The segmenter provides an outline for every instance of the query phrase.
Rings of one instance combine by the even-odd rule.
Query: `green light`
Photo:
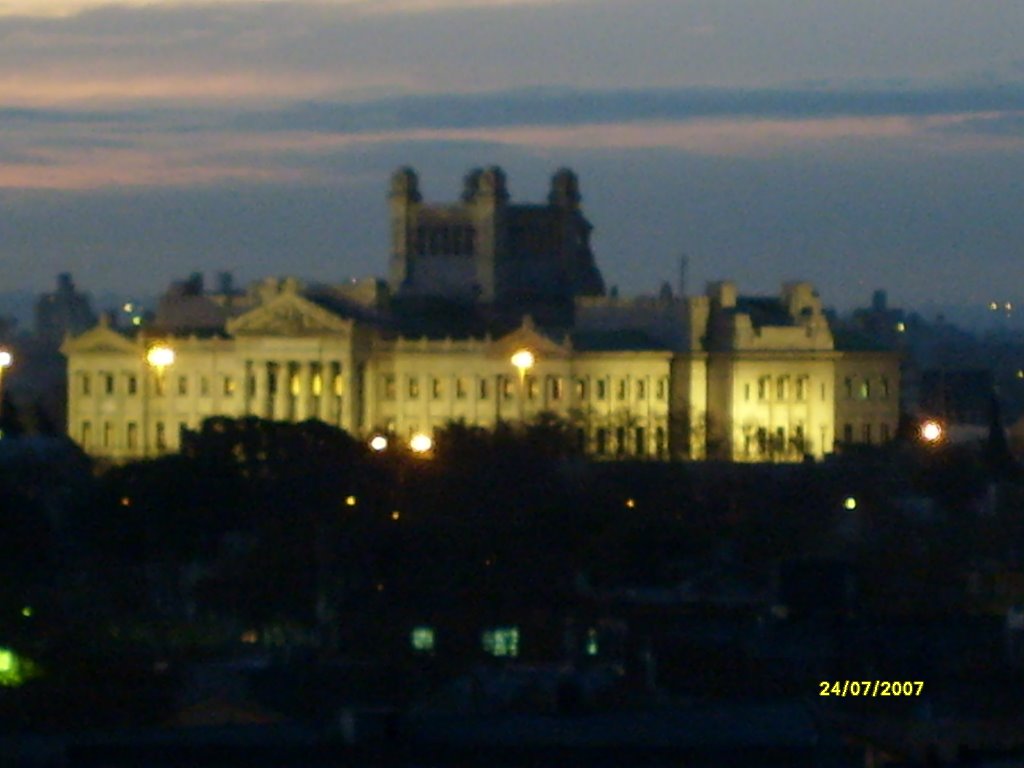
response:
[[[588,630],[586,646],[586,654],[589,656],[597,656],[599,652],[598,634],[596,629],[592,628]]]
[[[32,617],[33,613],[33,609],[29,606],[24,606],[21,611],[21,615],[26,618]]]
[[[496,657],[517,657],[519,648],[519,632],[517,627],[501,627],[490,630],[484,631],[481,637],[483,649],[487,653]]]
[[[843,503],[844,508],[849,511],[854,511],[857,507],[857,501],[854,497],[850,496],[845,499]]]
[[[38,675],[38,670],[35,664],[29,660],[18,656],[14,651],[6,648],[0,648],[0,687],[16,687],[22,685],[29,679]]]
[[[433,653],[435,649],[435,633],[433,628],[428,626],[416,626],[411,633],[411,644],[414,651],[422,653]]]

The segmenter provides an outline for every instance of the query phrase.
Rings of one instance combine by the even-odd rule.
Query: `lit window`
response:
[[[433,628],[428,626],[418,626],[413,628],[411,635],[411,646],[414,651],[418,653],[432,654],[435,650],[435,632]]]
[[[340,365],[334,363],[334,368],[332,373],[333,379],[333,383],[332,390],[335,397],[341,397],[344,393],[344,379],[340,370]]]
[[[799,401],[804,401],[807,399],[808,381],[808,377],[804,376],[801,376],[796,379],[796,399]]]
[[[188,378],[185,376],[180,376],[178,380],[178,393],[181,397],[187,395],[188,385]]]
[[[599,638],[598,631],[594,628],[588,629],[585,651],[588,656],[595,656],[599,655]]]
[[[575,383],[576,389],[576,395],[579,400],[585,399],[587,395],[587,391],[586,382],[584,379],[577,379]]]
[[[230,397],[234,395],[236,388],[236,382],[232,376],[225,376],[223,380],[223,395],[226,397]]]
[[[858,398],[862,400],[870,399],[870,380],[864,379],[860,384],[858,390]]]
[[[383,376],[382,385],[383,399],[387,401],[393,401],[396,397],[396,383],[394,375],[388,374]],[[314,393],[318,395],[317,388],[319,374],[314,380]]]
[[[419,396],[419,382],[417,377],[410,377],[408,380],[408,399],[417,399]]]
[[[291,397],[298,397],[301,393],[301,382],[299,374],[294,371],[290,375],[289,389]]]
[[[500,627],[484,631],[481,636],[483,651],[495,657],[517,657],[519,653],[519,632],[517,627]]]

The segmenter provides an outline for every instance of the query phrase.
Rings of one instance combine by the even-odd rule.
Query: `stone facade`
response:
[[[195,332],[196,324],[123,333],[103,323],[65,342],[62,350],[68,359],[68,433],[92,455],[121,461],[179,449],[182,429],[195,428],[209,415],[249,416],[292,421],[316,418],[364,437],[385,433],[403,441],[455,421],[487,427],[553,412],[568,421],[580,446],[596,458],[713,458],[740,461],[794,461],[827,455],[846,442],[880,443],[894,435],[898,417],[899,364],[893,352],[838,349],[817,293],[806,283],[785,284],[778,297],[742,297],[731,282],[714,283],[703,296],[680,298],[665,287],[657,297],[629,299],[602,296],[603,283],[585,241],[589,226],[579,213],[575,176],[564,170],[554,176],[550,209],[526,210],[523,227],[535,222],[542,242],[565,206],[573,214],[563,221],[574,247],[546,252],[543,260],[559,276],[557,301],[569,303],[571,322],[535,320],[528,310],[550,307],[550,289],[531,291],[530,260],[507,244],[508,209],[496,226],[492,214],[505,204],[504,177],[496,168],[470,174],[463,202],[442,215],[438,206],[421,209],[415,174],[405,168],[392,177],[391,206],[395,240],[390,288],[374,281],[333,286],[304,285],[294,279],[269,279],[252,286],[219,328]],[[160,343],[175,351],[173,363],[158,369],[146,363],[147,350]],[[448,302],[438,315],[402,301],[419,294]],[[532,352],[533,365],[517,368],[510,360],[520,349]],[[430,261],[465,258],[459,268],[438,267]],[[446,234],[430,228],[443,219]],[[509,323],[511,309],[525,310]]]

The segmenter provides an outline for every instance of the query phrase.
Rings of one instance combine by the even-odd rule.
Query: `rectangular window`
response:
[[[852,399],[853,395],[853,379],[850,377],[846,377],[844,380],[844,391],[846,399]]]
[[[638,400],[644,400],[646,397],[646,392],[645,381],[639,379],[636,383],[636,396]]]
[[[659,426],[655,430],[655,447],[658,456],[662,456],[665,451],[665,429]]]
[[[510,399],[514,397],[515,391],[513,385],[512,379],[508,377],[501,377],[503,395],[505,399]]]
[[[888,399],[890,394],[889,382],[887,377],[881,377],[879,385],[879,395],[881,399]]]
[[[206,376],[201,376],[200,379],[200,395],[206,397],[204,396],[209,396],[209,378]]]
[[[843,438],[845,443],[849,444],[853,442],[853,425],[848,423],[844,425]]]
[[[645,430],[642,426],[635,428],[635,455],[642,456],[646,454],[646,439]]]
[[[104,378],[104,390],[105,394],[110,395],[114,394],[115,390],[115,379],[114,374],[103,374]]]
[[[419,395],[419,382],[417,377],[409,377],[408,381],[407,394],[409,399],[418,399]]]
[[[81,443],[84,449],[90,446],[92,438],[91,431],[91,422],[88,420],[84,420],[81,425]]]
[[[617,427],[615,432],[616,440],[616,454],[624,454],[626,447],[626,431],[625,427]]]
[[[872,426],[869,424],[865,424],[862,426],[863,442],[869,445],[872,441]]]
[[[618,381],[617,395],[617,399],[621,401],[626,399],[628,390],[628,382],[625,378]]]
[[[658,380],[656,390],[656,399],[661,400],[665,400],[667,395],[667,383],[666,379],[662,378]]]
[[[81,379],[81,391],[82,395],[87,396],[91,395],[91,376],[87,373],[83,373]]]
[[[382,399],[386,401],[394,401],[396,398],[396,385],[395,376],[390,374],[382,376]],[[316,387],[315,387],[317,379],[315,377],[314,382],[314,392]]]
[[[488,380],[485,378],[481,378],[479,381],[478,395],[480,400],[488,400]]]
[[[786,448],[786,431],[784,427],[777,427],[775,435],[773,448],[774,452],[780,454],[785,452]]]
[[[766,427],[759,427],[756,434],[758,451],[760,454],[764,454],[768,452],[768,432]]]
[[[457,399],[465,399],[467,396],[467,380],[463,377],[458,377],[455,382],[456,396]]]
[[[432,399],[437,400],[442,397],[442,383],[441,379],[434,377],[436,378],[431,378],[431,395]]]
[[[602,427],[596,430],[596,454],[602,455],[606,453],[607,447],[607,430]]]
[[[563,379],[560,377],[552,377],[551,382],[551,396],[553,400],[561,400],[563,396]]]
[[[796,425],[794,429],[793,442],[795,450],[800,453],[805,453],[805,444],[804,429],[803,425]]]
[[[871,393],[870,380],[865,379],[862,380],[858,389],[858,399],[865,400],[869,399]]]
[[[343,396],[344,392],[344,379],[342,375],[341,366],[339,363],[333,363],[331,372],[332,378],[332,391],[334,396],[339,398]]]
[[[780,401],[784,401],[788,399],[788,377],[778,377],[776,384],[776,398]]]
[[[758,388],[757,392],[758,396],[758,400],[763,401],[768,399],[769,393],[769,377],[762,377],[758,379]]]
[[[102,444],[106,449],[111,446],[113,442],[113,424],[106,420],[103,424]]]
[[[126,378],[126,390],[128,395],[133,395],[137,394],[137,387],[138,383],[136,375],[128,375]]]
[[[128,450],[135,450],[138,446],[138,426],[136,422],[130,422],[127,424],[126,435],[126,442]]]
[[[248,397],[255,397],[257,392],[257,377],[253,372],[246,375],[246,389]]]
[[[179,396],[183,396],[187,395],[188,387],[188,380],[187,376],[179,376],[178,381],[178,392]]]
[[[596,396],[597,400],[604,400],[606,396],[606,381],[603,379],[598,379],[596,383]]]
[[[223,381],[223,395],[226,397],[231,397],[234,395],[236,388],[236,382],[232,376],[224,376]]]
[[[586,398],[587,394],[586,380],[582,379],[577,379],[575,383],[576,389],[576,395],[579,400],[582,400]]]
[[[319,363],[313,363],[311,367],[311,381],[310,385],[311,389],[311,393],[313,397],[318,398],[322,396],[323,390],[323,377],[322,368]]]
[[[532,400],[537,398],[538,394],[538,382],[536,377],[528,376],[525,381],[528,398]]]
[[[156,448],[159,450],[165,450],[167,446],[166,441],[166,433],[165,424],[162,422],[156,422]]]
[[[799,401],[804,401],[807,399],[808,383],[808,377],[804,376],[801,376],[796,379],[796,399]]]
[[[748,383],[746,383],[743,390],[744,394],[744,401],[749,402],[751,394],[751,385]]]
[[[289,375],[290,380],[289,383],[289,392],[292,398],[298,397],[301,393],[301,379],[297,370],[292,370]]]

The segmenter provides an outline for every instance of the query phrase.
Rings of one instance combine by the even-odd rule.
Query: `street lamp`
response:
[[[13,359],[12,354],[6,350],[0,350],[0,416],[2,416],[3,398],[3,376],[5,369],[12,365]],[[2,437],[2,430],[0,430],[0,437]]]
[[[176,354],[173,348],[167,344],[157,343],[148,348],[144,359],[148,365],[155,373],[155,379],[157,394],[162,394],[164,389],[164,374],[167,368],[175,363]],[[148,383],[151,377],[145,376],[143,392],[143,411],[144,441],[143,452],[145,456],[149,456],[150,433],[149,422],[150,418],[149,409],[150,388]]]
[[[944,430],[941,424],[937,420],[929,419],[922,423],[919,430],[919,434],[922,440],[927,443],[932,445],[936,444],[942,440],[944,436]]]
[[[375,435],[369,442],[370,448],[376,452],[381,452],[387,449],[388,445],[388,439],[383,435]]]
[[[513,353],[510,359],[511,364],[517,369],[519,376],[519,398],[520,402],[519,409],[519,416],[521,422],[525,420],[525,378],[527,373],[534,365],[536,361],[534,354],[529,349],[520,349]]]
[[[433,441],[431,437],[424,433],[416,433],[411,437],[409,445],[411,450],[416,454],[422,456],[428,453],[433,448]]]

